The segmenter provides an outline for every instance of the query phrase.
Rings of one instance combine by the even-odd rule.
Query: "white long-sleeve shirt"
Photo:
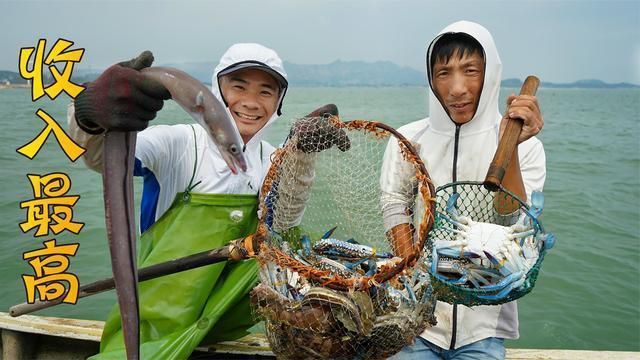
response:
[[[457,126],[449,117],[431,89],[430,94],[430,117],[402,126],[398,131],[413,142],[418,144],[420,155],[436,187],[456,181],[483,181],[499,142],[499,125],[502,117],[498,110],[498,103],[502,66],[493,39],[487,30],[476,24],[465,22],[458,22],[444,29],[441,33],[462,32],[469,34],[479,41],[485,51],[485,79],[477,111],[470,122]],[[469,307],[458,305],[455,317],[452,305],[438,301],[435,312],[438,324],[427,330],[420,336],[442,348],[457,348],[488,337],[519,338],[517,305],[515,301],[497,306],[481,306]],[[385,226],[389,229],[398,224],[412,222],[404,210],[411,201],[403,191],[408,187],[403,182],[410,181],[405,169],[399,167],[397,143],[392,140],[385,155],[381,180],[385,213]],[[546,174],[544,149],[540,141],[534,137],[518,145],[518,153],[523,180],[528,200],[533,191],[542,191]]]

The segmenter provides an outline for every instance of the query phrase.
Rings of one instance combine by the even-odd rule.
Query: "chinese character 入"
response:
[[[74,161],[84,153],[85,149],[76,144],[64,131],[56,121],[47,113],[41,109],[38,109],[36,113],[47,125],[32,141],[16,150],[19,153],[31,159],[33,159],[40,150],[50,133],[53,133],[55,138],[67,157],[72,161]]]

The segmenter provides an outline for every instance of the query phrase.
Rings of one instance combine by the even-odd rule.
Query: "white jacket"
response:
[[[430,64],[432,46],[441,34],[461,31],[472,36],[483,46],[486,61],[485,78],[478,108],[472,121],[457,127],[430,88],[429,94],[430,117],[403,126],[399,130],[406,138],[419,145],[420,155],[436,187],[455,181],[483,181],[497,147],[499,136],[499,124],[502,117],[498,109],[502,65],[493,40],[489,32],[478,24],[462,21],[453,24],[444,29],[429,48],[426,63]],[[515,339],[519,337],[517,306],[515,301],[499,306],[483,306],[469,307],[458,305],[455,319],[452,305],[438,301],[436,308],[437,326],[428,329],[420,336],[444,349],[457,348],[488,337],[495,337]],[[399,189],[405,188],[400,183],[407,176],[402,176],[403,170],[398,168],[397,151],[387,151],[382,173],[381,184],[386,197],[385,213],[388,218],[385,222],[387,229],[401,223],[410,223],[410,219],[403,210],[410,194],[403,194]],[[535,137],[520,144],[518,150],[521,171],[528,199],[534,190],[542,191],[546,174],[544,149],[541,142]],[[456,179],[453,178],[456,137],[458,141],[456,171]],[[389,147],[397,147],[397,143],[390,142]]]
[[[137,134],[135,175],[144,176],[144,184],[141,208],[141,231],[145,230],[163,214],[171,205],[177,193],[185,191],[191,182],[197,156],[197,165],[193,179],[193,184],[197,184],[191,191],[200,193],[221,194],[257,194],[270,164],[270,157],[275,148],[262,140],[266,130],[277,118],[279,114],[275,113],[265,125],[247,142],[244,154],[248,164],[247,172],[233,175],[221,155],[216,145],[200,125],[165,125],[151,126]],[[274,51],[257,44],[235,44],[226,51],[214,72],[212,80],[212,92],[221,101],[217,74],[235,63],[251,61],[259,62],[268,66],[286,79],[281,60]],[[83,158],[88,167],[99,172],[102,170],[102,135],[90,135],[79,128],[74,117],[74,107],[72,103],[68,110],[69,134],[76,142],[87,150]],[[278,110],[283,102],[284,92],[282,90],[278,106]]]

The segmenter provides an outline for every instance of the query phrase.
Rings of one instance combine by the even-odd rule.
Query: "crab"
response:
[[[331,237],[337,227],[330,228],[313,246],[309,235],[302,235],[300,239],[301,249],[293,253],[293,257],[306,264],[311,264],[318,268],[338,272],[347,277],[359,274],[367,276],[373,276],[379,267],[392,260],[393,254],[386,252],[379,252],[373,247],[360,244],[352,238],[345,241],[337,239]]]
[[[469,217],[460,215],[456,207],[459,194],[454,192],[449,198],[446,205],[446,214],[438,214],[444,222],[442,229],[456,235],[452,240],[435,239],[431,258],[430,271],[437,279],[450,285],[482,290],[478,298],[486,300],[497,300],[505,298],[513,290],[523,286],[529,271],[537,261],[542,247],[549,250],[555,242],[553,234],[543,232],[538,220],[543,208],[544,198],[541,192],[533,192],[532,197],[532,205],[530,209],[523,209],[522,213],[514,225],[504,226],[492,223],[474,221]]]

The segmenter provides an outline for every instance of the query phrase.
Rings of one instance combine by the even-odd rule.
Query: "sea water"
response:
[[[545,147],[547,166],[543,222],[547,230],[557,235],[557,245],[547,254],[534,291],[519,301],[521,339],[507,342],[508,347],[640,351],[640,115],[640,89],[547,89],[541,88],[538,95],[545,121],[544,129],[539,136]],[[69,271],[78,275],[81,285],[111,276],[109,253],[105,232],[101,176],[85,168],[81,158],[72,164],[51,137],[32,161],[15,152],[18,148],[33,139],[46,124],[34,114],[40,107],[60,123],[65,124],[68,99],[63,96],[53,101],[47,99],[31,102],[29,89],[2,89],[0,93],[0,189],[0,301],[0,311],[7,311],[10,306],[27,300],[21,276],[33,274],[33,270],[22,257],[23,252],[34,250],[51,237],[34,238],[33,231],[23,234],[18,225],[25,221],[26,213],[19,203],[34,197],[26,174],[67,173],[73,183],[68,194],[82,196],[74,208],[74,220],[85,224],[79,235],[63,233],[55,237],[59,243],[80,243],[78,254],[71,259]],[[395,127],[425,117],[427,113],[427,90],[420,87],[381,88],[291,88],[288,93],[283,115],[268,132],[266,139],[276,146],[284,140],[291,121],[326,103],[337,103],[343,119],[379,120]],[[62,305],[36,313],[42,315],[103,320],[116,300],[112,291],[79,300],[76,305]],[[175,103],[168,101],[153,124],[192,123],[191,119]],[[501,109],[504,109],[504,98],[519,89],[503,89]],[[138,202],[142,182],[136,179]]]

